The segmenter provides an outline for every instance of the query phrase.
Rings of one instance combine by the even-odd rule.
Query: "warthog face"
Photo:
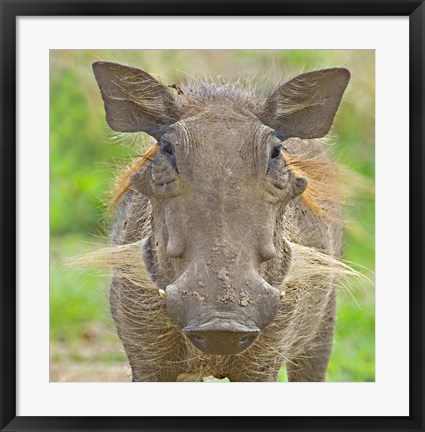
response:
[[[293,173],[282,155],[283,141],[290,137],[311,138],[323,136],[328,132],[349,78],[349,72],[344,69],[331,69],[303,74],[280,87],[266,100],[252,102],[235,93],[214,93],[201,87],[190,89],[175,97],[171,91],[148,74],[140,70],[111,63],[98,62],[92,65],[104,99],[107,121],[112,129],[127,132],[144,131],[156,138],[158,149],[153,159],[143,170],[132,175],[132,187],[149,198],[152,208],[152,233],[145,243],[145,252],[154,256],[156,281],[165,291],[165,298],[170,317],[197,348],[208,354],[236,354],[247,348],[274,317],[280,302],[279,284],[271,285],[260,276],[259,269],[262,262],[279,259],[281,282],[290,267],[290,247],[276,248],[276,222],[286,205],[305,190],[307,182]]]

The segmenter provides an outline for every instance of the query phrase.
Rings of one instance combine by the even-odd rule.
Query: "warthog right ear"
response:
[[[179,112],[173,94],[163,85],[147,73],[139,69],[109,62],[98,61],[92,64],[95,77],[100,88],[105,107],[107,123],[113,130],[123,132],[132,132],[143,131],[159,140],[169,125],[178,120]]]
[[[309,138],[317,138],[325,136],[329,132],[342,97],[350,78],[350,72],[344,68],[333,68],[301,74],[280,87],[267,99],[259,118],[267,125],[276,130],[278,136],[283,140],[290,137]]]

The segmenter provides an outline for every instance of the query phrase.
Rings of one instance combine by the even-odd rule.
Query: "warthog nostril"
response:
[[[251,328],[239,325],[234,325],[235,329],[233,331],[228,324],[225,326],[217,325],[217,321],[212,325],[203,325],[197,328],[191,327],[186,327],[183,331],[192,344],[200,350],[208,354],[227,355],[237,354],[249,347],[259,334],[259,329],[255,327]]]
[[[192,344],[196,347],[202,351],[206,351],[205,350],[208,344],[205,338],[204,337],[197,334],[187,334],[188,337]]]
[[[245,336],[240,339],[239,341],[239,345],[244,349],[246,348],[256,339],[257,335],[258,334],[254,334],[254,335]]]
[[[195,334],[190,336],[190,340],[195,343],[201,343],[205,341],[205,339],[201,336]]]

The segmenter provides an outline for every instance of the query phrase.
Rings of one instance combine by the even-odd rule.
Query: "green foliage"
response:
[[[107,163],[111,164],[115,158],[127,156],[129,151],[107,142],[105,138],[110,134],[101,116],[97,115],[89,104],[78,76],[71,70],[67,70],[51,80],[50,115],[51,130],[50,139],[50,191],[51,195],[50,218],[51,235],[60,235],[72,232],[93,232],[98,229],[103,210],[103,205],[113,174],[113,170],[107,168]]]
[[[107,293],[105,289],[105,279],[90,271],[82,273],[80,269],[69,269],[67,259],[81,254],[90,247],[88,242],[82,242],[82,237],[69,235],[65,237],[52,237],[50,244],[50,256],[51,260],[50,273],[50,312],[51,336],[52,340],[58,340],[72,342],[76,339],[83,338],[88,327],[95,322],[107,323],[109,319],[108,314]]]
[[[354,173],[352,188],[354,193],[345,211],[347,222],[344,257],[370,276],[374,269],[374,227],[375,215],[373,190],[374,180],[374,52],[366,50],[289,50],[285,51],[257,50],[224,51],[172,50],[126,51],[52,50],[51,55],[50,83],[50,209],[51,251],[50,312],[52,344],[64,343],[72,361],[85,361],[78,347],[85,342],[99,346],[108,343],[98,334],[105,333],[112,337],[113,327],[108,311],[105,279],[91,272],[77,273],[75,269],[69,270],[64,264],[65,257],[79,255],[90,248],[88,235],[101,234],[104,220],[104,202],[115,177],[116,165],[122,166],[141,151],[142,135],[135,145],[122,145],[111,139],[112,134],[105,121],[102,101],[91,71],[91,63],[99,59],[127,63],[151,72],[167,83],[178,83],[185,79],[185,72],[196,77],[219,76],[232,80],[252,81],[261,85],[262,81],[283,82],[301,72],[326,67],[345,66],[351,71],[352,77],[347,93],[335,120],[331,135],[338,138],[333,150],[337,159]],[[345,292],[338,292],[337,322],[333,353],[328,372],[328,381],[374,381],[374,296],[372,284],[366,284],[364,289],[354,289],[351,296]],[[96,360],[104,362],[123,359],[122,351],[118,344],[105,353],[98,352]],[[284,367],[278,380],[286,380]],[[105,327],[106,331],[92,330]]]
[[[336,330],[334,342],[334,348],[331,361],[328,370],[328,381],[348,382],[361,381],[375,381],[375,357],[374,353],[375,337],[375,328],[374,309],[373,305],[353,306],[352,302],[347,299],[344,301],[339,301]]]

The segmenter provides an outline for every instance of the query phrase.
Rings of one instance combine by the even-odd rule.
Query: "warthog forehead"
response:
[[[214,165],[217,172],[228,172],[229,167],[239,168],[248,171],[260,169],[265,171],[265,164],[268,160],[271,147],[280,143],[275,136],[274,131],[257,120],[250,118],[228,118],[224,116],[201,121],[196,117],[182,120],[173,125],[164,137],[165,140],[172,141],[176,148],[177,162],[183,158],[188,160],[192,165],[196,163],[205,164],[209,166]]]

